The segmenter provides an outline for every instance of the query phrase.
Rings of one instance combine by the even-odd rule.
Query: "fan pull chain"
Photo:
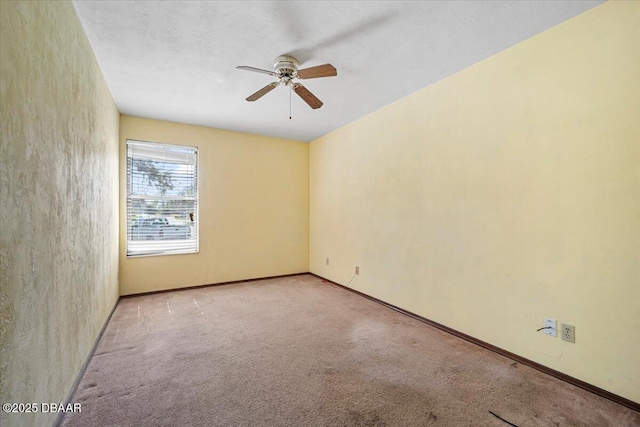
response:
[[[291,103],[292,91],[292,87],[293,86],[289,85],[290,89],[289,106],[290,106],[289,117],[290,121],[292,119],[291,114],[292,116],[291,111]]]

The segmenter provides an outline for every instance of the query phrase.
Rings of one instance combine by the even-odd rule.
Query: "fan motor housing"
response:
[[[283,55],[275,58],[274,63],[274,68],[276,72],[282,75],[287,76],[292,76],[298,70],[299,63],[296,58],[287,55]]]

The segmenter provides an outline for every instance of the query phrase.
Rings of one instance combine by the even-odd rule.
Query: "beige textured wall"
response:
[[[166,289],[304,272],[308,271],[309,228],[308,217],[309,186],[308,179],[308,164],[309,144],[300,142],[256,135],[133,117],[122,115],[120,122],[120,216],[120,289],[122,295]],[[126,174],[126,154],[125,146],[127,138],[199,147],[199,253],[131,258],[126,258]]]
[[[310,271],[345,285],[359,265],[362,273],[351,284],[358,290],[640,403],[640,2],[613,2],[604,4],[372,114],[312,142],[310,156]],[[545,315],[576,326],[576,344],[536,333]]]
[[[1,97],[0,196],[0,402],[63,402],[101,329],[118,296],[117,270],[118,266],[118,113],[81,25],[70,2],[24,2],[2,1],[0,5],[0,93]],[[0,413],[0,426],[50,426],[56,414],[17,415]]]

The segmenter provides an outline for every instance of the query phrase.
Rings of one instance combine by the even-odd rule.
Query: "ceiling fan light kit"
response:
[[[239,66],[235,68],[239,69],[266,74],[278,78],[278,82],[272,82],[245,99],[250,102],[258,100],[279,85],[287,86],[292,90],[313,109],[317,109],[322,107],[323,103],[305,87],[301,84],[293,81],[296,79],[306,79],[337,76],[337,70],[330,64],[325,64],[299,70],[299,63],[296,58],[288,55],[283,55],[275,58],[274,63],[274,71],[266,70],[248,66]]]

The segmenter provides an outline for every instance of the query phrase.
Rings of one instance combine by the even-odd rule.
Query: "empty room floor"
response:
[[[309,274],[121,298],[71,402],[82,403],[82,412],[66,415],[64,426],[433,426],[509,426],[489,411],[518,426],[640,426],[639,413],[451,335]]]

